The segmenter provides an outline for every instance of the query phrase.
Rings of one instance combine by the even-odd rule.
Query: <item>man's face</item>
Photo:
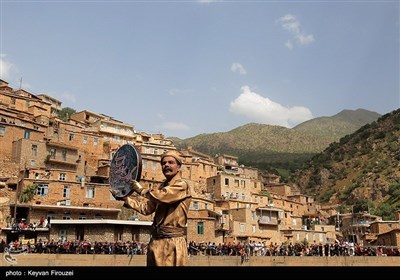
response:
[[[162,171],[164,175],[167,179],[171,179],[173,177],[178,173],[180,169],[180,164],[179,166],[175,158],[171,156],[166,156],[161,160]]]

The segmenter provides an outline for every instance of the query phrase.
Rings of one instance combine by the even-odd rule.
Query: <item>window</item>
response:
[[[67,150],[66,149],[62,149],[61,152],[62,159],[65,161],[66,159],[67,161]]]
[[[51,158],[55,159],[56,155],[56,148],[51,148],[50,150],[50,154]]]
[[[63,216],[62,219],[65,220],[70,220],[71,218],[71,214],[69,212],[65,212],[64,214],[63,212]]]
[[[0,126],[0,136],[4,136],[5,134],[5,127],[4,126]]]
[[[26,139],[30,139],[30,131],[29,130],[25,130],[24,137]]]
[[[66,173],[60,173],[59,176],[59,180],[61,181],[65,181],[66,179]]]
[[[204,205],[205,209],[208,209],[208,204],[206,202]]]
[[[123,240],[123,234],[122,229],[118,229],[118,233],[117,231],[114,236],[116,236],[117,240]]]
[[[46,220],[50,220],[55,218],[55,213],[53,211],[49,211],[47,214],[46,218],[48,219]]]
[[[66,149],[62,149],[62,158],[65,162],[67,158],[67,150]]]
[[[204,223],[202,222],[198,222],[197,225],[197,234],[202,235],[204,234]]]
[[[11,97],[11,104],[15,105],[16,103],[16,98],[15,97]]]
[[[37,189],[36,191],[36,195],[42,196],[46,196],[48,193],[48,184],[39,184]]]
[[[31,149],[32,151],[32,156],[37,156],[37,147],[38,149],[37,145],[32,145]]]
[[[69,134],[69,141],[73,141],[74,139],[74,135],[73,134]]]
[[[193,204],[193,209],[198,210],[199,208],[198,201],[194,201]]]
[[[241,223],[240,226],[240,232],[245,232],[245,224]]]
[[[242,193],[242,198],[243,202],[245,199],[245,195],[246,194]]]
[[[35,160],[30,160],[30,164],[31,166],[35,166],[36,164]]]
[[[93,140],[93,144],[96,145],[98,145],[99,140],[97,139],[99,138],[94,138]]]
[[[145,153],[150,154],[150,148],[146,147],[145,149]]]
[[[147,169],[147,160],[142,160],[142,169]]]
[[[157,170],[157,166],[158,166],[156,162],[152,162],[152,170],[155,171]]]
[[[61,229],[63,230],[59,230],[59,239],[62,241],[66,241],[67,239],[67,230],[65,229]]]
[[[86,192],[86,198],[94,198],[95,194],[95,188],[93,187],[87,187]]]
[[[83,144],[87,144],[88,140],[88,136],[83,136]]]
[[[254,225],[252,225],[252,233],[256,233],[256,226]]]
[[[81,220],[85,220],[86,218],[86,214],[84,213],[80,213],[79,216],[79,218],[77,219]]]
[[[156,147],[154,150],[154,155],[158,155],[158,149]]]
[[[225,186],[228,186],[229,184],[229,178],[225,178]]]
[[[68,186],[64,186],[63,193],[63,197],[65,198],[69,198],[70,196],[70,187]]]

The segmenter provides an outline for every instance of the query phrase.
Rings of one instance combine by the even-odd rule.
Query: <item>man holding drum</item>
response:
[[[124,206],[131,208],[144,215],[154,214],[151,238],[147,250],[147,266],[188,266],[188,257],[186,233],[187,217],[191,199],[191,193],[189,185],[186,181],[181,178],[180,171],[182,163],[182,159],[179,153],[175,151],[169,151],[161,156],[161,163],[162,171],[166,179],[162,182],[160,186],[149,189],[143,188],[136,179],[131,181],[131,186],[134,192],[144,198],[140,201],[136,199],[137,196],[132,194],[122,197],[115,197],[124,201]],[[114,196],[115,192],[111,190]]]

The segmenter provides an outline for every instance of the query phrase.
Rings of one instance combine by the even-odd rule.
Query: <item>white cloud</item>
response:
[[[19,72],[16,66],[12,63],[6,59],[6,54],[0,54],[0,79],[1,79],[9,83],[11,87],[17,88],[21,88],[26,90],[30,90],[32,88],[30,84],[25,82],[21,76],[19,76]]]
[[[198,3],[206,4],[216,2],[218,2],[218,0],[197,0]]]
[[[160,127],[164,129],[173,130],[189,130],[189,128],[186,124],[178,122],[164,122]]]
[[[250,90],[249,86],[243,86],[241,89],[241,93],[235,100],[231,102],[229,111],[235,114],[247,116],[249,118],[259,123],[273,125],[278,125],[290,128],[298,124],[313,118],[311,111],[307,108],[302,106],[286,107],[254,92]]]
[[[315,40],[313,35],[311,34],[307,34],[303,31],[301,30],[301,26],[300,22],[296,19],[296,16],[289,14],[286,15],[278,19],[277,22],[281,24],[282,28],[290,32],[297,43],[302,46],[308,45],[314,42]],[[289,41],[284,45],[290,49],[294,48],[293,47],[292,43]]]
[[[246,75],[247,73],[247,72],[243,66],[242,65],[242,64],[235,62],[236,63],[232,63],[231,67],[231,71],[235,73],[238,73],[242,75]]]
[[[192,90],[188,89],[179,89],[173,88],[175,89],[171,89],[167,91],[170,96],[182,96],[188,94],[192,92]]]
[[[6,60],[6,55],[4,54],[0,54],[0,78],[8,82],[11,82],[11,80],[18,72],[17,68],[10,62]]]
[[[285,44],[286,47],[291,50],[292,48],[293,50],[293,45],[291,41],[289,39]]]
[[[76,96],[72,94],[68,93],[63,93],[65,94],[62,94],[63,99],[69,101],[73,103],[76,103]]]
[[[185,124],[180,122],[175,122],[165,121],[165,119],[166,119],[164,115],[160,113],[158,113],[157,116],[159,119],[163,121],[162,124],[157,126],[159,130],[160,129],[163,129],[177,131],[187,130],[191,129]]]

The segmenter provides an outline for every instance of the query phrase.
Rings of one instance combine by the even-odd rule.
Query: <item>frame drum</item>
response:
[[[142,161],[140,153],[134,145],[130,144],[123,144],[115,153],[110,163],[110,172],[109,176],[110,186],[112,190],[116,193],[114,196],[120,198],[127,196],[131,194],[133,190],[130,183],[133,180],[139,181],[141,177],[142,165]]]

